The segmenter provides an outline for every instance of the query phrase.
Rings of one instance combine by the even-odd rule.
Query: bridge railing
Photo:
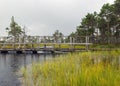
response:
[[[12,37],[0,37],[0,43],[14,43],[15,42],[16,44],[19,43],[30,43],[28,44],[35,43],[33,44],[37,43],[35,44],[42,43],[120,43],[120,37],[109,37],[95,36],[78,36],[74,37],[66,36],[59,37],[49,36],[24,36],[26,37],[22,36],[18,38],[15,39],[17,40],[14,40],[14,37],[10,36]]]
[[[41,44],[45,44],[43,45],[48,44],[69,44],[67,45],[74,44],[74,45],[79,44],[80,45],[81,44],[85,45],[85,43],[87,47],[89,42],[89,37],[88,36],[84,37],[86,36],[76,37],[64,36],[60,37],[48,36],[22,36],[15,39],[17,40],[14,40],[14,37],[10,36],[12,37],[0,37],[0,41],[2,41],[0,43],[1,49],[7,47],[5,46],[9,45],[13,47],[16,47],[17,45],[17,48],[22,48],[20,47],[24,48],[28,48],[26,47],[28,46],[32,48],[34,48],[35,43],[37,47],[39,48],[40,43]]]
[[[14,40],[14,37],[0,37],[0,41],[2,41],[0,43],[15,43],[13,42],[18,43],[37,43],[35,44],[40,43],[84,43],[88,42],[89,43],[90,42],[89,38],[91,38],[87,36],[73,37],[66,36],[60,37],[46,36],[27,36],[25,37],[20,37],[15,39],[17,40]]]

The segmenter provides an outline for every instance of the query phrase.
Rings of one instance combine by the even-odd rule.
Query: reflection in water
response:
[[[23,65],[25,67],[28,65],[34,63],[41,63],[47,60],[48,59],[50,60],[53,56],[54,58],[54,56],[50,54],[51,55],[42,54],[44,55],[36,54],[0,54],[0,86],[21,86],[20,81],[17,79],[20,78],[20,74],[19,76],[18,73],[17,73]]]

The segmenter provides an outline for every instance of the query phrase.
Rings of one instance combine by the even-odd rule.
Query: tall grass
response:
[[[54,58],[53,61],[47,61],[41,64],[32,64],[30,67],[26,68],[22,68],[23,79],[25,86],[119,86],[120,84],[120,51],[108,51],[110,52],[104,51],[106,52],[84,52],[76,54],[68,54],[70,55],[61,56],[58,58]]]

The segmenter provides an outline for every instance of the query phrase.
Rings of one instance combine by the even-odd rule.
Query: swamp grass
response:
[[[34,63],[30,66],[26,68],[22,68],[21,70],[23,77],[23,79],[22,79],[25,86],[119,86],[120,84],[120,51],[106,51],[102,52],[82,52],[74,54],[64,55],[58,57],[53,59],[52,61],[47,61],[43,63],[39,64]]]

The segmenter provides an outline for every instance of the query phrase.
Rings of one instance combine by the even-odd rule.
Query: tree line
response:
[[[76,32],[73,32],[69,35],[73,37],[86,36],[91,36],[95,42],[95,40],[96,40],[103,43],[107,43],[114,42],[112,43],[116,42],[113,40],[120,40],[120,0],[116,0],[116,1],[113,2],[115,3],[111,4],[107,3],[103,5],[99,13],[95,12],[93,13],[89,13],[83,18],[82,19],[82,20],[79,26],[77,26]]]

